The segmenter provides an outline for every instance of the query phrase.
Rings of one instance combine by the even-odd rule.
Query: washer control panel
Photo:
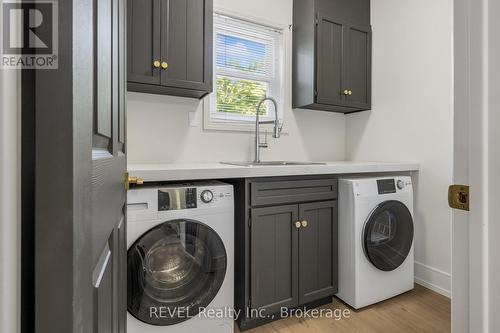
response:
[[[198,214],[205,214],[208,212],[218,212],[231,211],[234,206],[234,201],[233,186],[219,181],[199,181],[179,184],[168,184],[161,186],[146,186],[133,189],[127,192],[127,216],[129,222],[136,221],[147,221],[147,220],[184,218]]]
[[[210,183],[208,182],[199,184],[195,183],[191,184],[172,185],[156,189],[157,193],[158,211],[162,212],[169,211],[200,208],[208,206],[216,206],[225,200],[232,200],[233,195],[232,186],[221,186],[220,183]]]
[[[158,189],[158,211],[165,211],[187,209],[197,208],[197,188],[192,188],[186,187],[184,188],[162,188]]]
[[[214,195],[212,191],[210,190],[204,190],[201,192],[200,199],[205,203],[209,203],[213,201]]]
[[[198,201],[198,207],[201,208],[205,206],[212,206],[220,204],[224,201],[228,200],[232,201],[233,194],[232,187],[210,186],[202,187],[198,188],[199,192]]]

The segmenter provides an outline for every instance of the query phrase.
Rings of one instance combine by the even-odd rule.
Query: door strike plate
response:
[[[464,210],[465,211],[469,211],[469,204],[470,200],[469,195],[469,186],[465,185],[450,185],[448,193],[448,198],[449,206],[454,209]]]

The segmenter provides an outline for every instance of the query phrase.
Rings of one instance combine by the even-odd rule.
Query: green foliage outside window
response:
[[[217,112],[231,113],[241,115],[248,115],[252,116],[256,114],[256,109],[260,100],[266,96],[267,92],[267,83],[241,79],[233,79],[226,77],[217,77],[216,82],[216,104]],[[263,116],[267,115],[267,108],[262,105],[259,115]]]

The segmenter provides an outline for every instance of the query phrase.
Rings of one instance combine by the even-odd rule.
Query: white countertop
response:
[[[303,165],[273,166],[256,166],[252,167],[244,166],[237,166],[221,164],[216,162],[212,163],[166,164],[130,164],[128,168],[130,175],[142,178],[145,182],[162,181],[196,180],[215,179],[242,178],[309,175],[348,174],[378,173],[395,172],[410,172],[419,170],[419,164],[410,162],[406,163],[382,162],[359,162],[339,161],[337,162],[328,162],[324,165]]]

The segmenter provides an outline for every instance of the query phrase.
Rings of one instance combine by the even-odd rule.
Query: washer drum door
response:
[[[142,236],[129,248],[127,257],[128,283],[127,289],[128,309],[129,313],[139,320],[148,324],[159,326],[173,325],[189,319],[197,315],[201,308],[208,306],[215,297],[223,283],[226,272],[227,262],[227,257],[223,242],[215,231],[201,222],[183,219],[166,222],[151,229]]]
[[[378,269],[384,271],[393,271],[403,264],[411,249],[414,235],[414,228],[412,216],[406,205],[398,201],[387,201],[378,205],[369,216],[365,224],[363,234],[363,245],[365,254],[369,261]]]

